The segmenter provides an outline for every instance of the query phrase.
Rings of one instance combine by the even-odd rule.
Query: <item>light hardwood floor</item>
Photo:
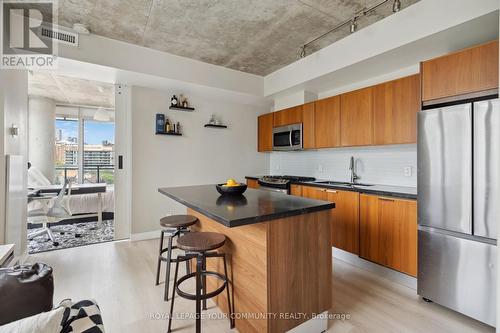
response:
[[[166,332],[166,320],[150,318],[167,314],[171,303],[163,302],[163,284],[154,286],[158,241],[146,241],[134,242],[124,241],[99,244],[32,255],[28,258],[28,262],[45,262],[53,267],[55,284],[55,303],[66,298],[78,299],[91,298],[96,299],[101,308],[106,332]],[[328,332],[338,333],[415,332],[462,332],[495,332],[492,328],[436,305],[423,302],[413,290],[377,276],[369,272],[335,259],[333,279],[333,303],[332,313],[347,314],[351,317],[347,320],[330,320]],[[207,319],[202,323],[204,332],[231,332],[228,321],[224,319],[216,320]],[[174,321],[173,327],[176,332],[194,332],[194,321],[190,319]],[[175,309],[178,313],[194,313],[194,302],[176,298]],[[221,314],[212,304],[208,312],[212,314]],[[192,286],[187,286],[187,290],[192,290]]]

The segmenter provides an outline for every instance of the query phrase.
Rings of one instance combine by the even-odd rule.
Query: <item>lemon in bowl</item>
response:
[[[247,184],[242,184],[238,182],[233,179],[228,179],[226,183],[222,184],[217,184],[216,187],[217,191],[221,194],[225,194],[240,195],[245,192],[247,188]]]

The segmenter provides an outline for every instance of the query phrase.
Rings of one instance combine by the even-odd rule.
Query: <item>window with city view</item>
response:
[[[115,126],[114,122],[103,122],[86,119],[56,118],[56,154],[55,158],[56,172],[56,182],[61,184],[66,179],[74,183],[101,183],[114,184],[114,144]],[[79,143],[79,138],[83,139],[83,144]],[[82,123],[80,127],[80,120]]]
[[[78,142],[79,120],[74,118],[56,118],[55,166],[56,171],[55,174],[55,182],[58,184],[63,184],[65,179],[73,183],[79,183],[80,179],[79,175],[78,154],[79,146]]]

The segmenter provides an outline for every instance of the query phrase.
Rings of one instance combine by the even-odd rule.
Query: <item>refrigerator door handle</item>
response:
[[[500,143],[500,99],[488,100],[474,103],[474,169],[473,184],[474,192],[473,205],[474,235],[493,239],[497,239],[498,221],[500,217]]]

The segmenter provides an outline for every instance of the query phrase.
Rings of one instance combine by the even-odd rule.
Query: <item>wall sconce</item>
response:
[[[15,124],[12,124],[11,128],[10,126],[10,133],[12,137],[15,137],[19,135],[19,129]]]

